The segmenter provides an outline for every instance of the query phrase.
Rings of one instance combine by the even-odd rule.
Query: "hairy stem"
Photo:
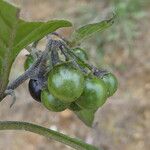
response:
[[[39,57],[31,67],[20,76],[18,78],[8,85],[6,90],[10,90],[8,89],[14,90],[16,88],[25,81],[29,78],[31,78],[37,76],[37,70],[39,74],[39,71],[43,70],[42,67],[44,66],[42,66],[45,62],[45,61],[47,58],[49,51],[49,50],[51,47],[51,42],[52,41],[48,40],[45,50]]]
[[[40,57],[39,57],[35,63],[26,71],[20,76],[15,80],[7,86],[7,90],[12,89],[10,90],[14,90],[16,88],[25,81],[31,76],[34,76],[35,70],[37,66],[41,63],[42,56]]]
[[[68,54],[73,58],[81,65],[87,68],[92,71],[93,68],[92,65],[89,64],[83,61],[78,57],[77,57],[71,49],[64,43],[62,43],[62,44],[67,51]]]
[[[78,150],[98,150],[97,148],[89,144],[85,143],[78,139],[72,138],[69,137],[63,134],[52,130],[41,126],[30,123],[25,122],[13,121],[0,121],[0,130],[20,130],[29,131],[37,134],[42,135],[48,138],[51,138],[55,140],[65,144],[69,146]]]
[[[67,50],[67,52],[76,62],[80,64],[79,67],[80,65],[84,67],[80,67],[81,70],[83,70],[83,72],[87,73],[86,70],[84,70],[85,67],[89,69],[93,74],[94,75],[98,77],[102,77],[110,72],[108,72],[108,71],[103,69],[99,69],[92,65],[85,62],[75,55],[74,51],[71,49],[69,49],[69,48],[66,44],[62,43],[62,47]]]
[[[57,50],[53,49],[52,51],[51,49],[51,56],[52,66],[54,66],[59,62],[59,58]]]

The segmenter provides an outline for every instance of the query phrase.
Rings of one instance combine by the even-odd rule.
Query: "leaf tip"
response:
[[[109,19],[108,18],[107,23],[109,23],[111,25],[114,23],[117,15],[116,16],[116,12],[113,12],[113,16]]]

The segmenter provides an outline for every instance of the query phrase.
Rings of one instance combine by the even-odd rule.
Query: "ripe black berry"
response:
[[[28,85],[29,91],[34,100],[39,101],[37,102],[41,102],[41,91],[42,87],[39,80],[31,79],[30,80]]]

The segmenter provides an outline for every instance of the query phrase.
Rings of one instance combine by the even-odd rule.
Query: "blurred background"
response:
[[[28,21],[35,20],[45,21],[51,19],[66,19],[72,22],[76,28],[85,24],[99,21],[108,18],[115,10],[117,13],[117,18],[115,24],[104,32],[100,33],[83,43],[82,46],[85,49],[89,56],[91,63],[99,67],[104,67],[109,69],[117,76],[119,83],[119,88],[115,95],[110,98],[96,114],[95,121],[92,129],[85,126],[72,112],[68,110],[58,113],[50,112],[38,103],[33,100],[29,94],[28,89],[28,81],[15,90],[17,101],[14,106],[10,109],[11,97],[7,97],[0,105],[0,120],[12,120],[27,121],[39,124],[74,137],[78,137],[89,143],[93,144],[104,150],[149,150],[150,148],[150,1],[148,0],[58,0],[8,0],[21,7],[21,17]],[[30,133],[26,133],[18,131],[2,131],[0,134],[0,150],[55,150],[71,150],[71,148],[57,142],[50,140],[38,135]],[[12,68],[10,80],[14,80],[18,75],[23,73],[23,64],[27,53],[24,49],[18,56]],[[66,28],[59,31],[64,37],[68,38],[71,34],[73,30],[72,28]],[[44,42],[40,42],[39,48],[44,48]]]

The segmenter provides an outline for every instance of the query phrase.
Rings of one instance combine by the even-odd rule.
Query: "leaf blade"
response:
[[[14,42],[17,44],[12,48],[15,50],[22,49],[34,41],[35,41],[42,38],[43,37],[49,33],[50,33],[62,27],[70,27],[71,25],[71,23],[67,21],[63,20],[51,20],[53,21],[43,22],[25,22],[27,23],[22,26],[22,28],[19,24],[19,29],[17,30],[22,31],[20,30],[24,29],[24,26],[29,26],[27,27],[31,26],[30,30],[27,30],[30,32],[28,32],[29,34],[25,33],[27,34],[21,36],[22,38],[23,39],[19,41],[16,39],[17,42]],[[20,39],[20,37],[19,33],[22,33],[20,32],[18,33],[17,34],[17,38]],[[32,32],[31,29],[32,31],[32,26],[34,27]]]
[[[93,35],[93,34],[104,30],[111,26],[114,22],[115,16],[115,14],[113,17],[107,20],[104,20],[100,22],[89,24],[86,25],[80,28],[79,28],[76,30],[75,31],[73,34],[72,39],[73,42],[78,44],[79,43],[87,38],[88,38]]]

